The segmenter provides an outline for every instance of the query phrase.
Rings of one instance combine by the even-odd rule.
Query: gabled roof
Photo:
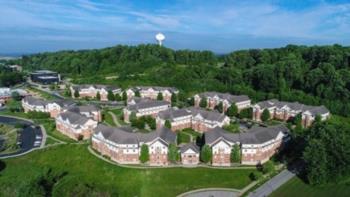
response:
[[[121,90],[121,88],[114,86],[108,85],[88,84],[84,84],[82,85],[75,85],[71,87],[75,90],[81,91],[79,90],[83,89],[87,89],[91,87],[95,88],[96,89],[103,89],[101,88],[108,90],[106,91],[112,90],[110,91],[117,90]]]
[[[66,121],[67,120],[72,124],[76,124],[77,126],[78,127],[85,124],[85,123],[89,121],[89,119],[84,116],[73,112],[68,111],[66,112],[60,113],[59,116],[62,120]]]
[[[24,102],[28,103],[29,105],[40,106],[44,106],[44,108],[47,104],[47,101],[40,99],[30,96],[26,96],[28,97],[23,98]]]
[[[183,153],[190,149],[194,151],[195,153],[199,153],[200,151],[199,147],[194,143],[192,142],[193,143],[188,143],[183,145],[180,149],[180,152]]]
[[[262,109],[275,107],[279,109],[284,108],[282,107],[287,107],[294,111],[304,112],[308,111],[313,115],[329,113],[329,110],[324,106],[315,106],[305,105],[298,102],[290,102],[280,101],[276,99],[269,99],[271,100],[262,101],[255,104],[260,107]]]
[[[70,100],[66,100],[60,99],[61,100],[48,101],[48,103],[55,103],[59,105],[61,107],[67,107],[75,105],[74,101]]]
[[[67,108],[67,111],[78,113],[89,113],[93,112],[98,111],[101,109],[95,105],[84,105],[82,106],[71,106]]]
[[[204,98],[208,97],[213,98],[213,97],[217,97],[221,99],[229,101],[231,103],[237,103],[245,101],[249,101],[251,99],[246,95],[233,95],[228,93],[210,92],[204,92],[198,95],[201,97],[205,97]]]
[[[216,111],[209,111],[201,108],[195,107],[190,107],[185,109],[191,113],[193,117],[199,115],[205,119],[207,120],[214,121],[222,122],[227,116],[223,114]]]
[[[155,100],[147,99],[140,99],[140,101],[135,104],[129,104],[127,107],[128,110],[133,111],[138,111],[142,109],[146,109],[148,108],[162,106],[166,105],[170,105],[170,102],[164,101]]]
[[[118,127],[118,128],[106,126],[102,124],[99,124],[94,130],[96,135],[100,133],[101,133],[104,138],[115,143],[120,144],[137,144],[141,142],[148,143],[146,142],[151,142],[158,138],[162,139],[165,142],[169,144],[170,143],[175,143],[176,139],[176,134],[169,129],[163,127],[154,131],[149,133],[145,133],[133,132],[132,128],[128,127]]]
[[[191,112],[185,109],[178,109],[170,108],[164,111],[159,112],[158,117],[159,117],[164,120],[168,120],[172,121],[177,118],[191,115]]]
[[[144,91],[150,89],[152,89],[156,91],[163,91],[167,90],[172,93],[177,93],[178,91],[178,89],[174,87],[169,87],[153,86],[138,86],[132,89],[135,91]]]
[[[234,143],[238,142],[244,144],[261,144],[276,138],[281,131],[285,136],[288,132],[289,134],[289,129],[283,125],[282,124],[280,125],[273,126],[267,127],[254,127],[247,131],[248,132],[240,133],[230,133],[221,128],[217,127],[212,130],[205,133],[205,143],[211,145],[220,139],[223,139],[228,141]]]

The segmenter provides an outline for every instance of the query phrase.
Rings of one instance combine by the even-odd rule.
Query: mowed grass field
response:
[[[72,192],[78,184],[88,184],[101,191],[117,193],[121,196],[174,196],[187,191],[200,188],[213,187],[234,188],[241,189],[250,183],[249,175],[255,169],[219,169],[197,168],[190,169],[186,168],[141,169],[133,169],[120,167],[108,163],[97,158],[88,152],[87,145],[77,144],[67,144],[36,151],[22,157],[14,158],[5,160],[6,167],[0,173],[0,196],[17,196],[22,185],[25,184],[32,178],[43,172],[44,167],[57,172],[67,172],[55,185],[52,192],[53,196],[73,196]]]
[[[295,177],[281,187],[270,195],[269,197],[324,197],[349,197],[350,195],[350,179],[349,181],[344,183],[324,186],[318,186],[314,187],[307,184],[297,177]]]

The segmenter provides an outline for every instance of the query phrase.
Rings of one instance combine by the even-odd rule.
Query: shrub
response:
[[[179,160],[180,157],[179,152],[177,146],[175,144],[171,143],[169,146],[168,155],[168,160],[173,163],[174,163]]]
[[[240,150],[241,152],[239,145],[237,144],[235,144],[232,149],[231,152],[231,156],[230,158],[232,163],[240,163],[241,161],[241,154]]]
[[[159,92],[157,96],[157,100],[163,100],[163,96],[161,92]]]
[[[233,103],[232,104],[227,110],[226,115],[230,117],[233,117],[237,115],[238,111],[238,110],[237,106]]]
[[[141,147],[141,151],[140,156],[139,158],[142,163],[144,163],[148,161],[149,159],[149,150],[147,145],[145,144],[144,143]]]
[[[274,163],[271,161],[267,161],[266,163],[262,165],[262,172],[265,174],[269,173],[274,172],[275,168]]]
[[[268,109],[264,109],[261,116],[261,120],[265,122],[266,121],[270,119],[270,113]]]
[[[250,173],[249,178],[253,181],[255,181],[261,178],[262,177],[262,173],[258,171]]]
[[[200,156],[202,162],[207,163],[209,163],[211,161],[212,157],[212,152],[211,148],[207,145],[204,145],[202,148]]]
[[[171,129],[172,125],[171,127],[171,122],[169,120],[165,120],[164,126],[167,128]]]
[[[201,98],[199,105],[200,107],[205,108],[207,107],[207,102],[206,98]]]

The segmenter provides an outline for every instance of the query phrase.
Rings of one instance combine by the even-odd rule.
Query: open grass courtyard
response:
[[[52,192],[52,196],[80,196],[75,189],[84,185],[99,191],[107,192],[109,194],[119,194],[119,196],[174,196],[187,191],[200,188],[213,187],[220,187],[241,189],[250,183],[249,175],[255,169],[220,169],[198,168],[189,169],[185,168],[142,169],[137,169],[125,168],[110,164],[97,158],[88,152],[87,145],[67,144],[36,151],[27,155],[22,157],[4,160],[6,166],[0,173],[0,196],[16,196],[22,191],[21,188],[25,188],[30,184],[32,179],[43,173],[44,169],[50,169],[55,172],[59,172],[65,174],[53,185]]]

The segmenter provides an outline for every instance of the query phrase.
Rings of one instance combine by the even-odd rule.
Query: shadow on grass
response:
[[[6,168],[6,163],[0,160],[0,172]]]

